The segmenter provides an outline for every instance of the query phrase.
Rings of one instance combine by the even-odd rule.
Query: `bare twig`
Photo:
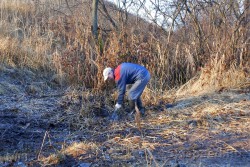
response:
[[[44,135],[43,141],[37,158],[39,160],[40,159],[40,155],[43,148],[46,137],[48,133],[48,131],[46,131]]]
[[[159,167],[159,165],[156,161],[153,155],[149,149],[147,147],[146,150],[150,156],[153,160],[156,166],[157,167]]]
[[[73,13],[73,12],[70,7],[68,1],[69,0],[65,0],[67,7],[71,13],[72,15]]]
[[[135,121],[139,130],[141,131],[141,115],[136,102],[135,103],[135,112],[136,110],[135,117]]]

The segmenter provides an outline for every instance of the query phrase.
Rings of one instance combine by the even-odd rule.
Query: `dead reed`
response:
[[[1,48],[1,62],[14,66],[16,65],[33,69],[41,69],[54,72],[59,79],[57,80],[67,80],[67,83],[80,85],[86,88],[95,88],[99,89],[103,83],[101,74],[104,67],[107,66],[115,67],[120,63],[126,61],[138,63],[147,67],[151,73],[152,78],[148,87],[155,92],[165,91],[178,86],[184,83],[194,76],[200,67],[202,70],[202,75],[207,72],[213,74],[207,78],[208,82],[215,82],[215,87],[227,85],[229,79],[238,76],[234,81],[233,85],[239,84],[244,78],[244,76],[235,75],[236,70],[242,71],[246,66],[244,54],[246,45],[239,43],[237,47],[242,49],[236,53],[242,55],[239,63],[235,63],[232,51],[231,45],[226,46],[229,49],[224,49],[220,42],[233,42],[228,33],[221,41],[219,37],[222,32],[218,31],[213,31],[215,37],[218,32],[218,38],[213,39],[214,44],[207,43],[207,52],[202,59],[197,50],[196,39],[193,39],[193,44],[188,41],[178,41],[177,39],[183,35],[181,31],[176,31],[174,35],[167,38],[159,37],[160,29],[154,28],[150,25],[146,26],[145,21],[137,24],[130,23],[118,32],[112,30],[109,34],[105,31],[99,31],[99,38],[97,42],[92,38],[90,26],[90,16],[86,15],[82,9],[86,9],[85,13],[89,11],[89,4],[75,1],[68,1],[69,5],[62,1],[55,1],[48,3],[45,1],[21,1],[17,0],[10,2],[3,0],[1,2]],[[100,25],[110,29],[112,28],[105,24],[105,18],[101,17],[100,21]],[[228,72],[225,77],[222,70],[225,66],[227,70],[235,72]],[[205,63],[206,61],[216,65],[212,66]],[[233,27],[227,32],[234,32]],[[241,67],[237,66],[241,63]]]

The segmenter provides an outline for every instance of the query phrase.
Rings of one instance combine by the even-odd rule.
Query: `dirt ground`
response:
[[[55,86],[52,81],[28,71],[4,68],[0,69],[0,166],[77,166],[81,167],[96,166],[162,166],[166,167],[221,166],[235,166],[246,167],[250,165],[250,89],[240,90],[228,90],[200,96],[191,96],[187,98],[179,99],[173,104],[163,104],[156,106],[147,106],[147,114],[141,121],[142,127],[140,131],[135,124],[133,116],[125,115],[119,122],[113,122],[107,117],[95,116],[91,118],[79,117],[79,109],[83,104],[81,97],[72,100],[69,94],[70,90]],[[57,163],[47,160],[50,155],[57,155]],[[72,151],[72,145],[79,148]],[[80,121],[78,126],[76,120]]]

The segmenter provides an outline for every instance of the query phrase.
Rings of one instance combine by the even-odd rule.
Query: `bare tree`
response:
[[[118,25],[117,27],[116,23],[109,13],[107,9],[104,1],[102,1],[104,0],[100,1],[100,3],[102,6],[103,12],[101,9],[100,11],[105,17],[106,15],[106,17],[110,22],[113,27],[117,30],[118,30]]]
[[[99,0],[93,0],[92,5],[92,33],[95,38],[97,38],[98,34],[98,12],[97,13],[98,9],[98,4]]]

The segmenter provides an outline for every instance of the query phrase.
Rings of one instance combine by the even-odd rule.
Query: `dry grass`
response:
[[[35,7],[33,2],[29,0],[21,0],[23,1],[18,0],[14,0],[10,1],[6,0],[1,0],[0,2],[1,4],[0,9],[4,11],[6,11],[6,13],[14,13],[18,14],[17,13],[22,15],[23,16],[27,15],[27,14],[35,12]]]
[[[82,156],[89,153],[95,154],[96,153],[96,149],[98,149],[97,145],[93,143],[86,143],[80,142],[78,143],[73,143],[65,148],[61,148],[63,149],[58,152],[58,153],[50,155],[51,156],[41,158],[39,159],[40,163],[44,166],[53,165],[55,165],[63,161],[65,161],[65,157],[68,156],[72,156],[75,158]]]
[[[99,24],[107,29],[111,29],[111,32],[101,31],[97,42],[92,38],[90,26],[90,16],[86,14],[91,4],[78,1],[69,1],[70,9],[64,1],[55,1],[48,3],[45,1],[25,1],[15,0],[10,2],[6,0],[1,0],[1,28],[0,32],[1,38],[1,45],[0,49],[1,55],[0,61],[13,66],[28,67],[35,70],[40,69],[55,73],[60,83],[67,80],[67,83],[80,85],[86,88],[93,88],[102,90],[102,71],[105,66],[115,67],[120,63],[125,61],[138,63],[147,67],[152,75],[149,86],[150,91],[145,91],[147,96],[157,101],[158,97],[164,97],[163,92],[179,86],[194,76],[201,64],[205,65],[209,59],[212,66],[202,68],[201,81],[205,78],[205,82],[216,87],[222,86],[226,87],[228,83],[235,86],[245,79],[242,75],[238,73],[248,65],[242,62],[246,61],[243,56],[246,44],[240,44],[236,47],[242,49],[237,52],[241,58],[241,67],[234,64],[235,56],[231,51],[230,45],[226,50],[220,43],[230,41],[229,34],[223,39],[217,38],[211,38],[218,45],[208,43],[207,53],[203,57],[197,53],[197,46],[195,38],[193,43],[178,40],[183,32],[176,31],[174,35],[169,38],[163,38],[159,29],[143,22],[136,24],[131,22],[118,32],[113,30],[105,22],[104,16],[100,17]],[[205,89],[203,83],[199,83],[196,89]],[[214,36],[220,36],[223,31],[214,31]],[[213,59],[213,55],[224,55],[221,59],[217,58]],[[231,67],[224,71],[224,64]],[[234,32],[233,27],[227,32]],[[116,16],[114,19],[120,20]],[[112,14],[116,11],[110,11]]]
[[[13,67],[27,67],[31,69],[37,70],[46,69],[50,69],[52,70],[50,62],[51,62],[48,57],[42,56],[42,53],[46,52],[46,48],[48,44],[46,40],[42,40],[36,41],[36,45],[34,47],[33,42],[35,42],[28,39],[23,41],[21,46],[20,47],[20,43],[17,39],[9,37],[2,37],[1,40],[0,51],[2,54],[0,61],[9,65]]]
[[[223,58],[218,58],[218,56],[215,57],[217,58],[212,59],[210,63],[205,67],[201,69],[201,73],[196,77],[192,78],[190,81],[185,84],[177,91],[176,95],[180,97],[183,96],[192,94],[193,95],[201,95],[205,93],[209,93],[225,89],[234,89],[249,88],[250,84],[250,74],[247,68],[239,68],[234,64],[231,65],[230,68],[226,68],[227,64],[225,64],[225,56],[221,57]]]
[[[218,97],[211,97],[209,102],[190,98],[191,103],[178,108],[166,109],[164,105],[168,103],[177,104],[181,97],[190,97],[235,88],[249,88],[249,59],[243,55],[248,53],[246,43],[240,43],[245,36],[240,30],[234,42],[230,34],[236,31],[233,26],[217,29],[211,28],[202,22],[206,40],[203,53],[199,51],[199,44],[190,26],[177,31],[167,38],[157,27],[155,31],[144,25],[131,23],[115,32],[109,25],[105,24],[106,20],[100,20],[100,25],[111,31],[100,31],[97,42],[93,39],[90,26],[90,16],[85,14],[90,10],[89,4],[85,3],[75,4],[77,1],[69,1],[72,8],[69,10],[64,1],[54,1],[50,3],[34,4],[30,1],[10,0],[1,0],[0,4],[1,12],[0,25],[0,63],[18,67],[27,67],[34,70],[56,74],[51,78],[60,84],[66,83],[80,88],[66,93],[61,106],[65,114],[58,119],[58,123],[65,123],[76,131],[87,132],[91,134],[93,139],[97,139],[102,135],[106,136],[105,141],[84,142],[74,143],[49,156],[39,159],[43,165],[52,165],[67,160],[67,155],[79,159],[89,155],[102,160],[107,160],[107,158],[132,161],[137,157],[141,164],[160,166],[155,157],[160,158],[167,153],[169,158],[179,156],[196,157],[200,155],[205,157],[214,156],[231,151],[236,152],[244,147],[249,150],[249,146],[243,146],[238,143],[228,143],[220,138],[223,134],[235,136],[239,134],[249,140],[249,100],[232,103],[210,103]],[[104,84],[101,71],[107,66],[116,67],[119,63],[127,61],[142,64],[148,68],[151,74],[151,79],[142,96],[144,102],[148,109],[148,116],[143,119],[137,119],[138,126],[128,118],[118,123],[111,123],[104,119],[96,119],[95,114],[100,113],[104,110],[111,113],[117,96],[113,88],[113,83]],[[184,148],[185,142],[191,142],[188,146]],[[105,147],[107,156],[101,151]],[[178,86],[186,82],[178,91]],[[214,134],[220,136],[211,139]],[[224,43],[233,44],[225,46]],[[180,100],[188,100],[184,98]]]
[[[87,156],[94,156],[97,161],[90,161],[93,163],[99,163],[100,167],[102,162],[109,161],[109,165],[114,165],[120,162],[120,165],[131,161],[131,166],[136,164],[154,166],[160,166],[165,163],[169,164],[171,159],[181,158],[190,158],[194,159],[205,158],[215,158],[217,157],[228,158],[246,153],[250,150],[249,141],[250,114],[249,111],[250,104],[246,95],[229,94],[225,92],[221,94],[211,94],[203,96],[190,97],[191,99],[177,99],[175,108],[165,109],[161,112],[156,110],[147,110],[147,117],[141,119],[141,128],[139,132],[136,122],[129,120],[125,117],[120,122],[110,122],[104,119],[89,118],[89,123],[86,119],[78,121],[77,127],[93,127],[95,128],[81,130],[80,134],[91,133],[91,138],[95,142],[75,143],[68,147],[61,150],[59,155],[54,155],[50,158],[63,157],[62,155],[69,155],[78,159],[83,159]],[[188,107],[180,107],[181,104],[186,104],[185,100],[191,103]],[[78,131],[70,136],[78,135]],[[73,117],[77,117],[77,112]],[[230,101],[234,98],[234,102]]]

